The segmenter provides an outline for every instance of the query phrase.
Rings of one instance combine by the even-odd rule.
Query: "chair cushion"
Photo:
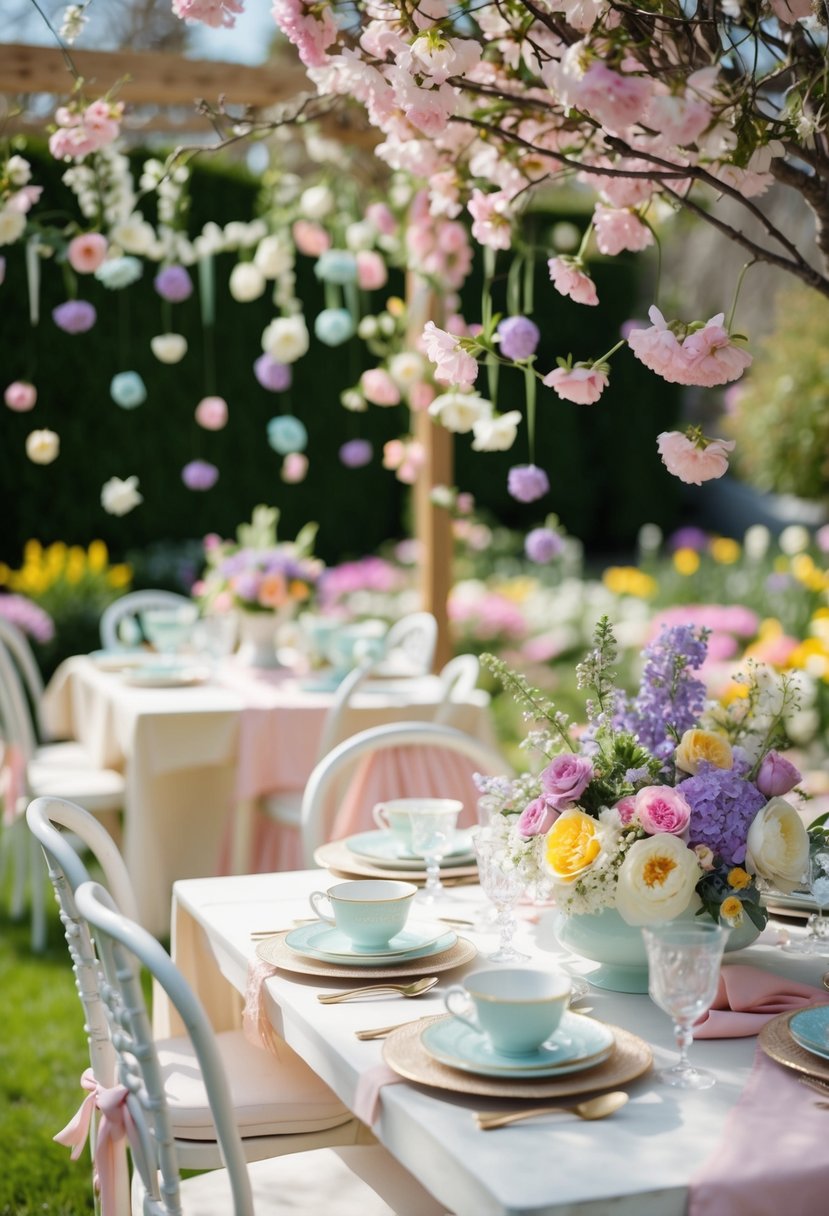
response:
[[[279,1057],[248,1042],[240,1030],[217,1033],[216,1038],[225,1072],[229,1081],[236,1120],[242,1138],[318,1131],[339,1126],[354,1117],[325,1084],[286,1043],[279,1042]],[[156,1041],[176,1138],[198,1140],[215,1140],[215,1130],[199,1068],[190,1040],[184,1037]]]
[[[31,796],[60,796],[77,803],[85,809],[93,813],[120,809],[123,805],[125,789],[124,777],[116,771],[82,764],[77,750],[72,744],[66,765],[59,761],[59,748],[64,745],[51,745],[45,749],[46,755],[42,762],[40,757],[41,749],[37,750],[27,768],[27,780]]]
[[[302,793],[289,791],[287,792],[264,795],[261,800],[262,809],[270,820],[289,826],[299,826],[301,819]]]

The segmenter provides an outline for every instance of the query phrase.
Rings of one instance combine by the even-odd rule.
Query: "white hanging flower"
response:
[[[301,196],[299,202],[299,211],[303,217],[312,220],[322,220],[334,209],[335,199],[331,190],[326,185],[318,185],[306,189]]]
[[[150,344],[152,352],[159,361],[165,364],[175,364],[181,361],[188,349],[187,339],[183,335],[176,333],[166,333],[152,337]]]
[[[140,213],[133,213],[124,220],[114,225],[110,233],[111,242],[119,247],[125,252],[144,256],[155,243],[156,235],[153,226],[146,221]]]
[[[125,479],[114,477],[110,478],[103,486],[101,492],[101,504],[107,513],[118,516],[123,516],[132,510],[143,501],[143,497],[138,491],[138,476],[131,476]]]
[[[261,297],[265,290],[266,278],[253,262],[239,262],[232,269],[229,280],[229,288],[231,296],[238,302],[250,302]]]
[[[0,210],[0,246],[14,243],[21,237],[26,226],[26,216],[21,212],[8,209]]]
[[[264,237],[259,243],[254,256],[254,264],[267,280],[275,280],[293,268],[294,262],[293,250],[284,238],[278,234],[272,234]]]
[[[27,437],[25,445],[26,454],[33,463],[44,465],[52,463],[58,457],[60,444],[59,437],[55,432],[48,429],[33,430]]]
[[[282,363],[293,363],[305,354],[309,347],[309,334],[303,315],[294,316],[276,318],[267,326],[262,335],[262,347],[265,353]]]
[[[474,439],[471,447],[476,451],[502,451],[511,448],[517,436],[517,429],[522,417],[520,411],[510,411],[505,414],[477,421],[473,426]]]
[[[389,374],[402,391],[406,392],[416,383],[423,379],[425,370],[425,361],[420,354],[410,351],[403,351],[393,356],[390,360],[388,366]]]
[[[23,157],[19,155],[13,155],[8,160],[6,164],[6,173],[10,184],[16,187],[21,187],[27,184],[31,179],[31,167],[29,162]]]
[[[429,414],[438,420],[447,429],[455,433],[464,434],[472,430],[476,423],[490,419],[494,408],[492,402],[474,393],[467,393],[456,391],[450,391],[435,398],[428,407]]]

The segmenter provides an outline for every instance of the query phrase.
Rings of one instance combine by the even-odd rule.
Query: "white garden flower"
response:
[[[265,290],[266,284],[266,278],[259,268],[252,262],[239,262],[232,269],[229,280],[229,291],[234,300],[238,302],[250,302],[261,297]]]
[[[794,556],[808,549],[811,541],[810,531],[802,525],[792,524],[782,530],[779,537],[780,550],[788,556]]]
[[[0,211],[0,246],[15,243],[22,235],[26,226],[26,216],[21,212],[7,208]]]
[[[623,920],[634,926],[668,922],[686,911],[695,895],[695,887],[702,874],[695,855],[680,837],[667,833],[658,833],[632,843],[619,870],[616,892],[616,908]]]
[[[282,363],[293,363],[305,354],[309,347],[309,334],[303,315],[276,318],[267,326],[262,335],[262,347],[265,353]]]
[[[478,420],[473,426],[474,438],[471,447],[476,451],[504,451],[512,447],[517,435],[517,429],[522,417],[520,411],[509,411],[504,414]]]
[[[123,516],[132,510],[143,501],[143,497],[138,491],[138,476],[131,476],[125,479],[114,477],[110,478],[103,486],[101,492],[101,504],[107,513],[118,516]]]
[[[476,423],[490,419],[494,408],[492,402],[474,393],[466,393],[458,391],[451,391],[437,396],[428,407],[429,414],[436,419],[448,430],[454,433],[463,434],[470,432]]]
[[[808,866],[809,840],[807,831],[796,809],[782,797],[774,797],[756,815],[749,828],[746,844],[746,867],[749,872],[766,879],[781,891],[791,891],[803,880]]]
[[[53,462],[58,457],[60,444],[59,437],[55,432],[48,429],[33,430],[27,437],[25,445],[26,454],[33,463],[45,465]]]

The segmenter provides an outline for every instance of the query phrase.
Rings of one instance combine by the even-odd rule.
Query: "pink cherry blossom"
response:
[[[236,15],[241,14],[244,10],[240,0],[172,0],[172,10],[175,16],[183,20],[197,21],[214,28],[232,28],[235,24]]]
[[[478,189],[474,189],[467,206],[473,220],[472,235],[481,244],[497,250],[510,248],[512,240],[511,223],[508,197],[501,192],[486,194]]]
[[[648,312],[652,323],[651,327],[632,329],[628,337],[628,345],[635,356],[649,368],[670,382],[688,383],[688,361],[686,355],[672,330],[668,326],[661,312],[653,305]]]
[[[653,233],[633,212],[625,208],[609,208],[598,202],[594,212],[593,221],[597,246],[600,252],[608,256],[615,256],[625,250],[636,252],[646,248],[654,243]]]
[[[43,190],[41,186],[27,185],[16,191],[8,197],[5,204],[6,209],[26,215],[39,200]]]
[[[694,96],[689,90],[685,95],[665,94],[651,97],[646,116],[646,124],[659,133],[670,143],[678,146],[694,143],[712,121],[712,108],[704,99]]]
[[[338,31],[331,9],[328,5],[306,5],[300,0],[273,0],[271,12],[275,23],[296,47],[301,61],[308,67],[323,67],[328,61],[327,49],[336,41]]]
[[[551,280],[557,291],[581,304],[596,306],[599,302],[595,284],[591,277],[582,270],[580,263],[565,257],[555,257],[548,260],[548,268]]]
[[[734,448],[736,442],[719,439],[711,440],[689,436],[680,432],[662,432],[657,439],[657,446],[663,462],[670,473],[687,484],[701,485],[705,481],[721,477],[728,470],[728,455]]]
[[[723,326],[724,314],[720,313],[710,319],[702,329],[688,335],[683,343],[683,350],[687,356],[690,378],[685,383],[711,387],[727,383],[739,378],[752,361],[752,356],[732,343],[729,333]]]
[[[70,241],[67,250],[67,259],[72,269],[81,274],[93,273],[105,259],[108,247],[108,241],[103,234],[94,232],[80,234]]]
[[[433,377],[441,383],[453,383],[469,387],[475,382],[478,372],[478,362],[466,351],[461,348],[457,338],[436,326],[433,321],[428,321],[423,331],[422,338],[424,351],[428,359],[437,366]]]
[[[406,484],[414,484],[420,470],[425,463],[426,454],[422,444],[412,439],[398,439],[389,441],[384,445],[383,466],[396,472],[397,479]]]
[[[607,374],[595,367],[577,365],[572,368],[559,367],[544,377],[542,383],[546,386],[552,388],[561,399],[580,404],[592,404],[598,401],[609,382]]]

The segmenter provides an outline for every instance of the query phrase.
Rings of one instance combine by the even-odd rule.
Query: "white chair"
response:
[[[314,852],[330,838],[338,800],[359,761],[374,753],[411,747],[443,750],[464,756],[476,770],[490,775],[509,774],[510,766],[497,750],[474,737],[446,725],[420,721],[387,724],[360,732],[341,742],[315,767],[306,786],[302,800],[300,824],[304,865],[314,867]],[[389,789],[383,796],[392,797],[399,796],[400,790]]]
[[[460,654],[444,665],[439,674],[441,689],[441,700],[433,720],[438,723],[451,725],[457,709],[458,704],[469,701],[471,695],[476,688],[480,670],[479,658],[472,654]]]
[[[118,913],[106,890],[97,883],[82,883],[75,893],[77,910],[92,932],[105,980],[100,990],[116,1056],[118,1091],[106,1095],[108,1108],[126,1106],[133,1124],[128,1144],[134,1167],[131,1210],[135,1216],[275,1216],[294,1210],[315,1210],[298,1202],[285,1185],[285,1168],[291,1160],[261,1160],[248,1166],[234,1116],[231,1088],[215,1035],[202,1007],[162,946],[139,926]],[[152,1036],[139,976],[139,967],[147,968],[175,1006],[187,1028],[193,1058],[199,1069],[216,1131],[216,1139],[225,1167],[182,1182],[181,1152],[163,1079],[163,1067]],[[337,1161],[340,1172],[331,1212],[368,1216],[393,1216],[393,1210]],[[389,1159],[389,1170],[383,1179],[393,1192],[399,1190],[407,1210],[429,1216],[439,1210],[409,1175]],[[330,1149],[300,1159],[305,1183],[332,1169]],[[411,1207],[409,1187],[423,1195],[422,1206]],[[359,1152],[388,1154],[378,1147]]]
[[[24,632],[0,614],[0,641],[5,644],[17,667],[27,694],[36,725],[38,738],[42,741],[49,737],[49,733],[46,729],[42,720],[42,702],[44,686],[40,669],[28,639]]]
[[[420,611],[406,615],[391,625],[386,635],[384,658],[377,664],[377,674],[392,676],[423,675],[431,672],[438,635],[438,626],[436,618],[430,612]]]
[[[41,952],[46,945],[46,925],[42,866],[32,840],[22,825],[22,814],[30,798],[59,794],[65,796],[95,815],[114,817],[123,807],[125,788],[124,778],[119,772],[96,766],[82,745],[73,742],[38,745],[35,728],[21,679],[10,653],[0,640],[0,715],[6,746],[5,762],[9,771],[20,776],[21,788],[12,794],[16,805],[7,808],[11,822],[9,832],[4,833],[4,851],[7,846],[13,855],[15,871],[12,888],[11,912],[17,918],[23,912],[27,867],[30,876],[32,919],[32,949]],[[8,840],[11,833],[17,833],[16,840]]]
[[[104,609],[100,619],[100,633],[102,648],[107,649],[115,649],[137,645],[142,639],[142,632],[138,623],[143,612],[154,609],[167,609],[193,606],[193,601],[184,595],[164,590],[148,589],[128,593],[115,600]],[[122,641],[122,633],[127,635]]]
[[[250,1161],[323,1147],[372,1142],[372,1136],[286,1044],[279,1044],[279,1058],[247,1040],[241,1030],[228,1030],[215,1035],[218,1052],[230,1080],[230,1101],[241,1136],[245,1158]],[[48,873],[55,890],[84,1010],[93,1072],[101,1085],[112,1085],[113,1055],[103,1011],[98,962],[75,903],[75,893],[90,875],[63,828],[91,852],[102,872],[108,891],[124,916],[136,921],[136,903],[129,876],[118,849],[101,825],[80,807],[62,798],[51,797],[34,800],[26,811],[27,822],[46,859]],[[222,1164],[209,1102],[191,1046],[187,1038],[174,1037],[154,1041],[180,1166],[191,1169],[216,1168]]]

